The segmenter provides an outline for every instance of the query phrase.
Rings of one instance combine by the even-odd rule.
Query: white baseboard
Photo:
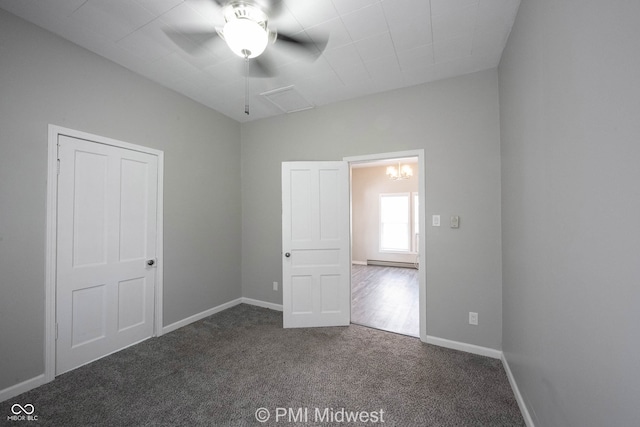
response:
[[[501,359],[501,360],[510,384],[515,396],[517,402],[524,420],[527,427],[535,427],[534,423],[524,401],[508,363],[503,353]]]
[[[427,336],[427,343],[453,349],[501,360],[511,387],[520,410],[527,427],[535,427],[534,423],[511,371],[507,361],[502,351],[485,347],[449,340],[431,336]]]
[[[191,316],[179,321],[166,326],[162,328],[162,333],[165,334],[171,332],[207,317],[227,309],[243,303],[279,311],[283,310],[282,305],[244,297],[241,297]]]
[[[269,303],[265,303],[255,300],[244,301],[244,298],[239,298],[204,311],[169,325],[162,328],[162,334],[168,333],[214,314],[245,302],[245,303],[267,307]],[[44,373],[33,378],[12,386],[0,391],[0,402],[4,401],[40,386],[48,382]],[[280,305],[280,311],[282,310]]]
[[[35,377],[15,385],[9,387],[0,391],[0,402],[2,402],[12,398],[47,383],[44,373]],[[19,403],[25,403],[23,402],[16,402]]]
[[[518,404],[521,411],[527,427],[535,427],[503,353],[499,350],[479,346],[445,339],[432,336],[427,336],[426,343],[489,357],[501,360]],[[243,303],[279,311],[283,310],[282,305],[249,298],[241,297],[199,313],[167,326],[163,327],[162,332],[165,334],[224,310]],[[45,375],[41,374],[33,378],[12,386],[0,391],[0,402],[4,401],[47,383]]]
[[[249,298],[243,297],[241,302],[247,304],[261,307],[266,308],[273,310],[279,311],[283,311],[283,307],[281,304],[277,304]]]
[[[367,263],[366,261],[362,261],[352,260],[352,264],[359,265],[365,265],[366,267]]]
[[[502,355],[502,351],[466,343],[449,340],[427,335],[426,343],[457,350],[497,359],[501,359]]]
[[[163,327],[162,332],[164,334],[171,332],[180,328],[207,317],[237,305],[241,304],[243,298],[238,298],[228,302],[204,311],[179,321]]]

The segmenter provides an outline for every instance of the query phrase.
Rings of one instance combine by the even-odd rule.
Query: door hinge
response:
[[[60,172],[60,159],[57,159],[57,173],[59,176]]]
[[[58,323],[56,323],[55,326],[55,340],[58,340]]]

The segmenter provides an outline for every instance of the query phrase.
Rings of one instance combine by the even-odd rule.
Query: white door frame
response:
[[[426,311],[427,303],[426,280],[426,215],[426,191],[425,179],[426,175],[425,166],[424,149],[374,154],[368,155],[344,157],[343,160],[349,162],[349,168],[353,164],[370,162],[374,161],[410,157],[418,157],[419,201],[419,223],[421,232],[421,236],[419,240],[419,263],[420,267],[418,272],[419,282],[419,337],[422,342],[427,342],[427,330]],[[349,189],[351,198],[351,177],[350,175]]]
[[[56,265],[58,178],[58,136],[63,135],[107,145],[141,152],[157,156],[158,160],[157,232],[157,271],[155,287],[154,316],[154,336],[162,336],[163,257],[163,161],[164,155],[163,151],[154,149],[50,124],[48,128],[48,168],[47,191],[46,228],[45,302],[45,382],[51,382],[55,377],[56,355]]]

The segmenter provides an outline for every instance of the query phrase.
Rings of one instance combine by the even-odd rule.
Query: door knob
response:
[[[148,266],[153,266],[155,264],[155,260],[151,259],[150,260],[146,260],[148,261],[146,262]]]
[[[288,251],[286,254],[285,252],[285,257],[289,258],[291,255]]]

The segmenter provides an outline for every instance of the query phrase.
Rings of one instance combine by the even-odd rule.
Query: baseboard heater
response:
[[[403,268],[409,268],[418,269],[417,264],[410,262],[385,261],[381,260],[371,260],[367,259],[367,265],[378,266],[398,267]]]

